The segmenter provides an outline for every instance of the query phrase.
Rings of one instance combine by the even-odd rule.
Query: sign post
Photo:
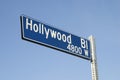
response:
[[[89,40],[81,37],[79,37],[70,33],[63,31],[54,27],[48,25],[42,22],[37,20],[24,15],[22,15],[20,16],[21,24],[21,35],[22,39],[35,43],[43,45],[60,51],[65,52],[72,55],[86,59],[91,61],[92,80],[98,80],[97,63],[96,59],[96,55],[95,55],[96,53],[95,40],[93,36],[91,36],[90,35]]]
[[[92,76],[92,80],[98,80],[98,76],[97,65],[96,53],[95,40],[93,36],[90,36],[89,38],[90,42],[91,52],[91,68]]]

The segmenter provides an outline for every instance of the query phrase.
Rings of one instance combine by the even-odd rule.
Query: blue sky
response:
[[[62,52],[58,51],[39,45],[22,40],[21,38],[20,15],[23,14],[39,20],[49,24],[55,26],[55,27],[76,35],[81,37],[88,38],[91,34],[95,36],[96,42],[96,48],[97,56],[99,80],[115,80],[120,79],[120,75],[119,77],[120,71],[120,57],[119,59],[120,53],[119,49],[120,43],[120,8],[120,1],[118,0],[18,0],[20,1],[14,0],[0,0],[0,37],[1,35],[0,42],[0,80],[91,80],[91,71],[90,62],[86,60],[73,56],[66,54]]]

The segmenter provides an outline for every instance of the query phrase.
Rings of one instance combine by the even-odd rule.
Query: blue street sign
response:
[[[58,50],[68,53],[72,55],[76,56],[89,60],[91,59],[90,50],[90,44],[89,40],[85,39],[86,38],[79,37],[67,32],[61,30],[48,25],[44,23],[29,17],[22,15],[21,17],[20,15],[21,23],[21,27],[22,39],[33,42],[39,44],[41,44],[48,47]]]

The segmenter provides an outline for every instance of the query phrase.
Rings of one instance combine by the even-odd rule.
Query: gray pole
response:
[[[91,59],[92,57],[91,62],[91,68],[92,76],[92,80],[98,80],[98,76],[97,65],[96,52],[95,40],[93,36],[90,36],[89,38],[90,42],[91,52]]]

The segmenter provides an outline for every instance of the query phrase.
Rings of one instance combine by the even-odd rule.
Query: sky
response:
[[[62,30],[76,35],[80,37],[88,38],[91,34],[95,37],[96,45],[96,50],[98,70],[98,74],[99,80],[116,80],[120,79],[120,57],[119,59],[120,53],[119,49],[120,43],[120,0],[0,0],[0,55],[0,80],[92,80],[91,73],[91,61],[87,60],[70,55],[53,49],[40,45],[29,42],[21,39],[21,32],[20,17],[23,13],[24,14],[33,18],[54,26],[57,28]]]

